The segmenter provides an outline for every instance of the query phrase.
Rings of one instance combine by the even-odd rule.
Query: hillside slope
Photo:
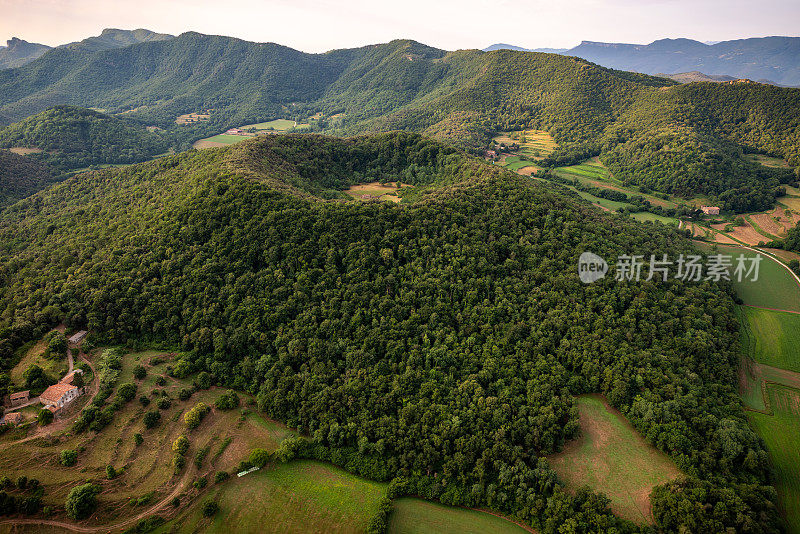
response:
[[[58,106],[0,130],[0,148],[22,147],[40,150],[26,157],[42,160],[62,170],[76,169],[98,164],[132,163],[148,159],[167,150],[168,142],[159,134],[147,131],[138,125],[131,125],[118,118],[108,116],[92,110],[67,106]]]
[[[224,129],[278,116],[304,120],[317,113],[339,118],[326,127],[330,133],[347,135],[402,129],[420,132],[464,146],[485,149],[495,131],[524,128],[545,129],[553,135],[560,147],[544,165],[571,164],[596,155],[626,181],[685,196],[705,195],[732,211],[761,210],[772,205],[780,185],[797,179],[790,171],[767,171],[743,156],[748,150],[785,158],[791,166],[800,167],[800,90],[747,83],[678,85],[662,78],[605,68],[574,57],[512,50],[447,52],[408,40],[320,54],[307,54],[274,44],[250,43],[236,39],[187,33],[173,39],[96,52],[56,49],[23,68],[0,72],[0,122],[20,118],[57,103],[97,107],[149,124],[169,127],[181,113],[213,109],[206,128]]]
[[[56,181],[53,170],[47,166],[28,157],[12,153],[6,150],[0,150],[0,209],[16,201],[26,197],[42,189]]]
[[[670,228],[599,213],[573,195],[486,164],[438,142],[405,132],[344,139],[312,135],[266,136],[229,148],[190,152],[139,165],[82,174],[16,204],[0,215],[0,358],[6,363],[17,346],[59,322],[91,329],[104,343],[163,342],[181,346],[186,356],[174,365],[184,370],[208,370],[216,382],[257,394],[258,409],[311,437],[298,444],[298,453],[332,462],[372,479],[393,480],[395,490],[455,505],[488,506],[550,533],[569,522],[576,532],[643,531],[610,515],[606,498],[586,492],[565,493],[542,455],[558,450],[578,431],[574,395],[601,392],[688,475],[684,481],[659,488],[653,514],[673,531],[723,532],[727,529],[772,533],[779,529],[766,452],[748,426],[734,388],[738,355],[732,299],[724,289],[709,282],[580,283],[575,267],[580,251],[592,250],[609,258],[622,253],[690,253],[690,241]],[[405,179],[410,173],[422,189],[415,203],[322,201],[314,191],[372,179]]]

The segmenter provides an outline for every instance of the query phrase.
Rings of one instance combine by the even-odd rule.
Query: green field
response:
[[[599,180],[607,181],[610,177],[609,171],[603,167],[585,162],[577,165],[566,167],[558,167],[554,170],[559,174],[572,175],[576,175]]]
[[[588,486],[592,489],[607,494],[611,501],[611,509],[622,517],[641,524],[652,522],[649,497],[653,487],[681,477],[681,473],[667,456],[648,443],[644,439],[621,414],[609,407],[603,397],[592,395],[578,397],[578,407],[580,415],[581,437],[565,447],[564,451],[550,458],[550,463],[568,488],[573,491],[583,486]]]
[[[644,222],[645,221],[650,221],[659,222],[667,225],[678,226],[678,219],[670,217],[663,216],[648,212],[638,212],[632,214],[632,217],[637,220]]]
[[[512,522],[485,512],[460,508],[450,507],[416,498],[401,498],[393,501],[393,511],[391,516],[388,530],[389,534],[522,534],[528,531]]]
[[[775,468],[776,476],[775,485],[780,498],[784,514],[789,524],[789,534],[800,534],[800,391],[787,387],[772,385],[767,389],[775,415],[768,415],[752,412],[748,414],[751,424],[765,442]]]
[[[287,131],[293,129],[301,129],[308,128],[309,124],[296,124],[296,121],[285,119],[275,119],[275,120],[243,126],[240,128],[246,130],[251,129],[264,130]]]
[[[742,322],[742,342],[749,356],[758,362],[777,368],[800,372],[800,314],[775,311],[750,307],[740,307]]]
[[[733,280],[733,284],[739,296],[745,304],[770,308],[800,312],[800,285],[788,270],[781,263],[765,254],[761,254],[763,259],[760,263],[758,280],[754,282],[749,280],[744,280],[740,282]],[[725,254],[733,256],[735,265],[736,258],[741,254],[751,259],[758,253],[740,247],[721,245],[713,245],[695,241],[696,246],[704,252]]]
[[[217,143],[233,144],[252,138],[248,136],[238,135],[220,134],[206,139],[204,140]]]
[[[184,514],[156,531],[164,533],[204,532],[209,533],[260,532],[302,533],[309,532],[344,533],[364,532],[371,517],[377,511],[380,500],[385,496],[386,485],[357,477],[328,464],[303,460],[266,468],[240,478],[234,478],[208,492]],[[203,518],[199,505],[207,499],[218,501],[221,511],[212,519]]]

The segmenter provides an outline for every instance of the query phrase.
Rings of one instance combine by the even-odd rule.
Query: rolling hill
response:
[[[627,182],[685,196],[705,195],[732,211],[761,210],[772,205],[780,185],[797,179],[790,170],[766,170],[744,156],[744,152],[758,152],[786,159],[792,167],[800,166],[800,91],[751,83],[678,85],[662,78],[605,68],[574,57],[533,52],[460,50],[452,53],[407,40],[312,55],[271,43],[252,43],[225,37],[187,33],[172,39],[95,52],[58,49],[19,69],[0,71],[0,121],[11,122],[60,103],[105,109],[110,113],[126,112],[126,117],[167,128],[179,114],[213,109],[207,128],[224,129],[278,117],[307,118],[317,113],[341,118],[327,127],[329,133],[344,135],[400,129],[420,132],[467,147],[485,148],[496,131],[527,128],[548,130],[560,146],[544,165],[569,165],[595,155]]]
[[[104,164],[136,163],[167,151],[168,142],[163,136],[146,130],[137,124],[130,124],[118,118],[105,115],[96,111],[68,106],[58,106],[0,130],[0,148],[24,148],[37,150],[25,157],[41,160],[63,171]]]
[[[648,532],[609,513],[607,498],[587,491],[566,492],[543,456],[559,449],[578,432],[576,394],[602,392],[652,443],[671,456],[687,477],[657,488],[653,515],[671,530],[777,532],[780,527],[763,444],[749,428],[734,388],[738,355],[732,297],[713,282],[618,283],[609,279],[592,286],[581,285],[574,267],[582,249],[612,257],[621,253],[690,253],[690,241],[671,228],[600,213],[571,193],[486,164],[444,144],[405,131],[344,139],[313,135],[265,136],[224,149],[188,152],[139,165],[80,174],[14,205],[0,215],[0,360],[7,365],[18,346],[59,323],[91,329],[102,344],[166,343],[183,351],[174,369],[210,372],[209,380],[255,394],[258,410],[308,436],[296,442],[296,454],[337,464],[354,473],[390,483],[396,494],[413,494],[451,505],[489,507],[549,533],[570,522],[576,532]],[[401,180],[415,185],[402,204],[323,199],[325,193],[370,180]]]

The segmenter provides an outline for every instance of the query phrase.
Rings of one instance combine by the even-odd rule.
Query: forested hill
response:
[[[40,190],[56,181],[53,170],[46,165],[21,155],[14,154],[9,151],[0,149],[0,209],[16,201],[26,197]]]
[[[199,368],[210,371],[216,383],[256,393],[260,410],[309,436],[299,454],[327,460],[370,478],[394,481],[392,490],[458,505],[489,507],[553,534],[569,523],[573,532],[639,532],[643,530],[610,515],[607,498],[587,492],[566,493],[543,457],[577,435],[576,394],[603,392],[654,444],[672,456],[687,478],[655,490],[652,505],[658,528],[666,532],[777,532],[780,528],[764,445],[749,427],[735,391],[738,337],[732,299],[726,290],[709,282],[623,283],[608,279],[586,287],[577,279],[576,260],[585,249],[604,255],[690,252],[690,242],[672,228],[599,212],[577,197],[486,164],[448,146],[405,132],[349,139],[314,136],[265,136],[229,148],[189,152],[138,165],[81,174],[13,205],[0,215],[0,357],[7,366],[15,348],[58,323],[92,330],[101,342],[168,343],[185,351],[171,371],[181,377]],[[320,199],[314,192],[339,188],[357,179],[414,177],[428,193],[407,204]]]
[[[661,191],[688,196],[704,194],[735,212],[770,207],[781,184],[797,179],[790,171],[764,169],[743,156],[745,149],[788,159],[790,166],[800,167],[800,90],[749,83],[725,84],[699,83],[680,86],[664,78],[607,69],[575,57],[508,50],[446,52],[410,40],[309,55],[275,44],[252,43],[225,37],[188,33],[166,41],[151,42],[98,52],[58,49],[19,69],[0,71],[0,122],[17,120],[55,104],[69,104],[106,109],[110,113],[131,111],[126,117],[168,128],[179,114],[213,109],[208,125],[218,130],[282,116],[303,120],[316,113],[339,117],[328,125],[329,133],[344,135],[401,129],[421,132],[463,146],[484,148],[495,131],[527,127],[547,129],[561,146],[544,164],[562,165],[598,155],[619,178]]]
[[[139,124],[132,123],[91,110],[68,106],[58,106],[0,130],[0,148],[24,147],[40,150],[26,157],[43,161],[61,170],[77,169],[99,164],[114,164],[139,162],[165,152],[169,145],[168,140],[160,134],[148,131]]]

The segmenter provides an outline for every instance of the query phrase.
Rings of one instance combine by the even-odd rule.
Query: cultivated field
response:
[[[667,456],[648,443],[619,412],[610,407],[605,399],[597,395],[581,396],[578,401],[582,437],[566,446],[562,452],[550,457],[550,463],[570,490],[576,490],[585,485],[592,489],[607,494],[611,501],[611,509],[622,517],[640,524],[651,523],[650,494],[654,486],[680,478],[682,474]]]
[[[800,286],[789,270],[781,263],[765,254],[761,254],[762,258],[759,268],[759,279],[755,282],[745,280],[741,282],[733,280],[733,284],[739,296],[745,304],[755,306],[800,312]],[[757,253],[743,248],[718,244],[713,246],[705,243],[696,243],[697,247],[704,252],[731,255],[735,266],[736,258],[742,253],[746,258],[753,258]],[[716,251],[711,247],[716,247]]]
[[[768,415],[755,412],[749,412],[749,419],[753,427],[764,440],[775,468],[776,476],[775,486],[778,492],[784,513],[789,525],[788,533],[800,534],[800,390],[774,385],[767,388],[771,406],[773,407],[774,415]]]
[[[747,349],[748,353],[756,362],[783,369],[800,372],[800,314],[775,311],[745,306],[741,308],[743,345]]]
[[[69,490],[89,479],[102,487],[98,510],[88,522],[95,525],[125,523],[156,512],[166,516],[181,509],[163,505],[177,495],[183,507],[200,493],[190,483],[201,477],[212,477],[216,471],[231,471],[255,446],[274,451],[283,439],[294,433],[282,425],[264,419],[249,406],[253,398],[240,392],[241,408],[225,411],[214,408],[197,428],[190,431],[183,422],[183,413],[201,400],[211,407],[224,391],[218,388],[201,389],[186,400],[179,400],[179,390],[191,387],[194,377],[180,380],[165,375],[166,367],[173,363],[173,356],[160,352],[150,351],[125,355],[116,388],[127,382],[137,384],[136,396],[114,414],[110,424],[100,431],[70,432],[73,417],[44,427],[33,425],[6,432],[0,439],[0,474],[15,478],[22,475],[40,480],[45,489],[42,505],[52,507],[51,519],[64,520],[64,501]],[[182,433],[190,439],[186,467],[177,475],[172,468],[172,443]],[[78,451],[76,465],[63,467],[58,460],[62,450]],[[155,410],[161,414],[160,422],[151,429],[144,428],[143,419],[145,412]],[[133,378],[133,369],[138,363],[146,368],[147,375],[142,381]],[[109,464],[121,474],[110,481],[105,474]],[[198,451],[206,451],[199,468],[193,461]],[[169,406],[157,408],[156,403],[163,398],[169,399]],[[143,444],[137,445],[133,437],[137,433],[143,436]],[[150,401],[146,407],[138,400],[141,395]],[[91,360],[96,367],[98,362],[96,357]]]
[[[20,147],[13,147],[8,149],[13,153],[20,155],[26,155],[44,152],[40,148]]]
[[[391,516],[388,530],[389,534],[522,534],[533,531],[522,527],[506,519],[481,511],[450,507],[416,498],[401,498],[393,501],[393,511]]]
[[[178,116],[175,121],[176,124],[181,125],[189,124],[208,121],[210,119],[210,115],[208,111],[205,113],[189,113]]]
[[[336,467],[318,462],[302,460],[268,467],[240,478],[236,478],[212,489],[186,513],[156,531],[162,533],[191,533],[200,531],[210,533],[252,532],[299,533],[363,533],[371,517],[377,511],[379,502],[385,495],[386,485],[356,477]],[[221,511],[212,519],[203,518],[199,504],[208,498],[218,502]]]

